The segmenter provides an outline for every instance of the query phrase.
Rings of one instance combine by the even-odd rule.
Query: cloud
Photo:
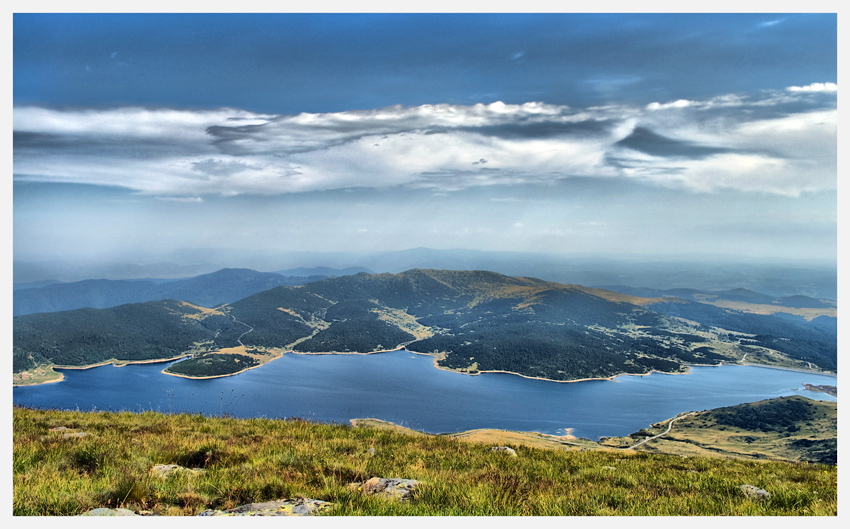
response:
[[[809,85],[800,87],[798,86],[790,86],[785,89],[791,92],[838,92],[838,86],[834,83],[828,82],[826,83],[813,83]]]
[[[202,203],[203,199],[200,197],[174,197],[160,196],[155,198],[159,200],[171,202],[186,203]]]
[[[259,114],[235,109],[193,110],[129,108],[68,110],[27,106],[14,108],[14,176],[19,180],[81,183],[124,187],[155,196],[197,198],[207,195],[278,194],[360,188],[421,187],[443,193],[484,186],[547,185],[574,177],[606,179],[627,177],[644,184],[707,192],[723,189],[791,195],[836,187],[837,116],[835,84],[815,83],[807,86],[752,94],[726,94],[704,100],[681,100],[644,106],[612,105],[582,109],[536,102],[522,104],[428,105],[318,114],[279,115]]]
[[[775,19],[763,22],[758,24],[757,27],[760,28],[765,28],[774,26],[784,22],[785,18],[780,18],[782,19]]]
[[[685,108],[690,106],[694,104],[693,102],[686,100],[682,99],[673,102],[662,104],[655,102],[649,104],[646,108],[650,111],[660,110],[672,108]]]
[[[654,156],[687,158],[698,159],[707,157],[728,151],[728,148],[699,145],[693,142],[670,139],[643,127],[635,127],[629,136],[615,143],[615,145],[624,147]]]

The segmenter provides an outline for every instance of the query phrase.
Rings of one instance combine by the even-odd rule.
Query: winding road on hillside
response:
[[[671,419],[666,430],[663,432],[651,437],[646,438],[635,444],[631,446],[623,449],[627,450],[633,449],[651,440],[655,439],[664,435],[670,432],[672,428],[674,422],[685,418],[696,413],[697,412],[691,412],[684,415]]]
[[[254,330],[253,327],[252,327],[245,323],[238,320],[232,315],[230,315],[233,320],[235,323],[239,323],[248,327],[248,330],[243,333],[237,338],[237,343],[238,341],[239,345],[245,347],[244,343],[241,340],[242,336],[243,337]]]

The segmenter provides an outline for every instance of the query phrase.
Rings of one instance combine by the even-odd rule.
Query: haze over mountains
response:
[[[551,281],[592,286],[623,286],[661,290],[680,288],[716,291],[742,288],[775,297],[800,295],[833,300],[837,299],[837,274],[834,262],[761,262],[730,259],[711,261],[676,258],[640,258],[517,252],[494,252],[471,250],[441,250],[426,248],[415,248],[401,251],[367,253],[337,252],[296,252],[265,255],[222,251],[193,251],[161,257],[174,259],[145,265],[136,264],[14,261],[14,279],[17,289],[23,284],[41,281],[75,282],[87,279],[182,279],[215,272],[224,268],[243,268],[286,275],[342,275],[357,271],[398,273],[415,268],[459,270],[488,270],[507,275],[533,277]],[[327,273],[321,267],[332,268],[336,273]]]

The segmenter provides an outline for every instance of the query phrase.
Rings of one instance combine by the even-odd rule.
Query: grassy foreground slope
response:
[[[712,457],[686,457],[617,450],[551,450],[512,445],[519,457],[489,451],[489,446],[439,436],[409,435],[392,430],[312,423],[299,420],[209,418],[198,415],[66,412],[15,408],[13,412],[13,514],[18,515],[75,515],[97,507],[119,507],[165,515],[192,515],[210,508],[225,509],[248,503],[302,496],[334,502],[333,515],[825,515],[837,515],[837,467],[815,464],[729,460]],[[359,494],[347,485],[376,476],[415,479],[423,483],[405,503]],[[149,472],[158,463],[204,469],[196,473],[182,472],[163,479]],[[767,490],[772,495],[765,499],[748,499],[738,487],[747,484]]]

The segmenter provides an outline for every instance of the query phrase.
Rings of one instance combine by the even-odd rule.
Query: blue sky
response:
[[[92,258],[144,261],[193,248],[225,248],[240,252],[375,251],[419,247],[654,256],[678,255],[789,260],[835,258],[837,225],[837,18],[835,14],[469,14],[169,15],[16,14],[13,19],[14,247],[15,259]]]

